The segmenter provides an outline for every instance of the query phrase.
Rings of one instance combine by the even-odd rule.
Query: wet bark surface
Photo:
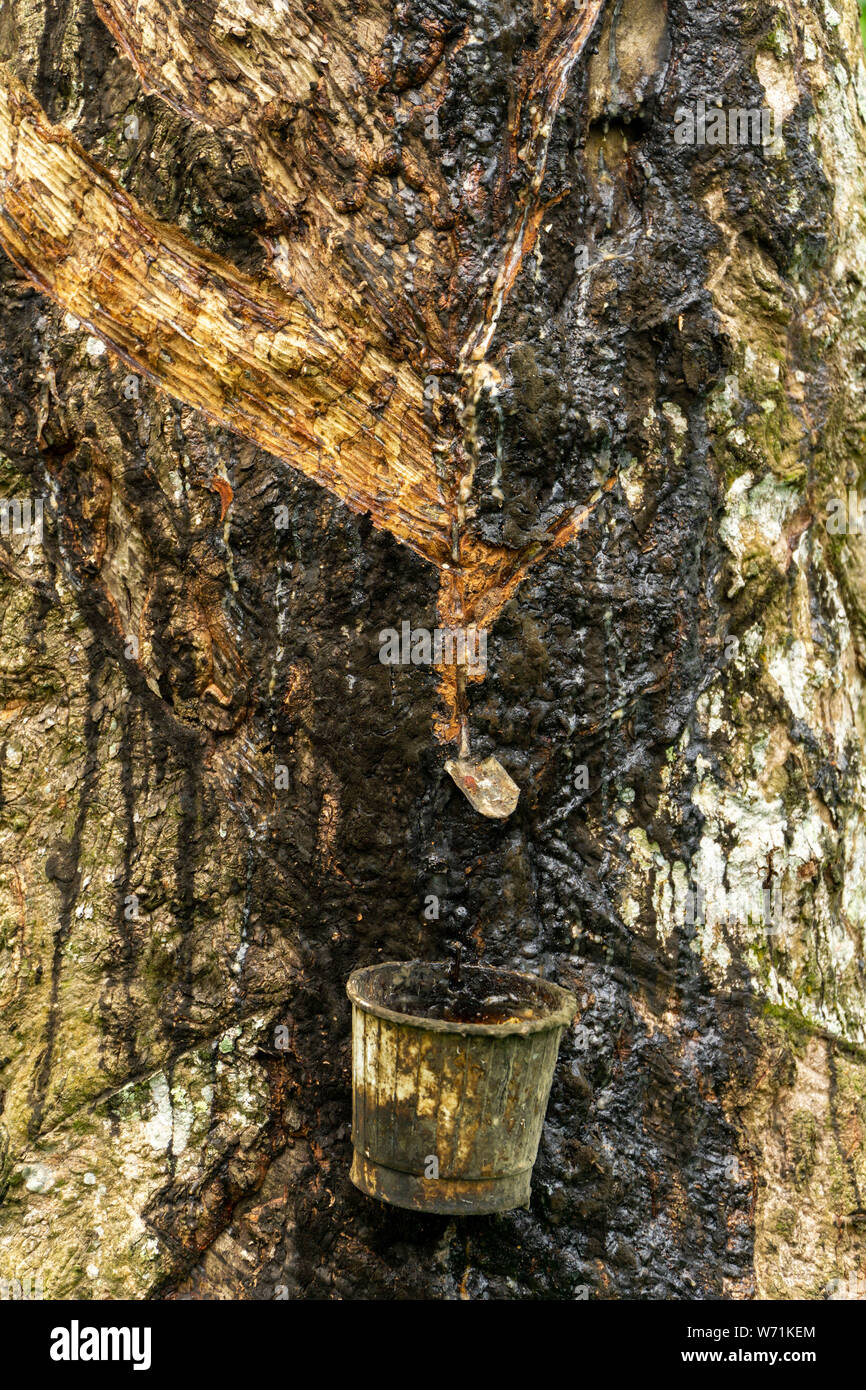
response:
[[[436,505],[458,524],[468,583],[456,608],[437,547],[420,554],[408,530],[303,478],[289,444],[279,456],[173,395],[157,356],[120,355],[28,279],[27,246],[0,262],[0,495],[46,498],[43,544],[0,546],[0,985],[4,1009],[0,1249],[9,1268],[43,1270],[48,1296],[332,1299],[816,1297],[863,1266],[864,972],[861,563],[857,538],[826,535],[826,499],[858,485],[863,462],[864,72],[854,7],[622,0],[601,7],[557,100],[540,162],[526,93],[565,53],[574,19],[527,5],[439,3],[304,12],[337,53],[354,26],[376,80],[330,119],[322,79],[253,129],[241,104],[215,99],[212,129],[182,64],[154,93],[123,4],[7,4],[0,9],[0,54],[38,103],[142,207],[266,294],[288,294],[279,259],[306,254],[311,296],[333,274],[328,306],[412,378],[448,460]],[[378,960],[446,957],[460,943],[464,959],[542,974],[576,993],[580,1014],[563,1042],[528,1210],[470,1220],[418,1215],[368,1201],[350,1185],[349,972]],[[467,687],[474,755],[496,754],[522,791],[506,823],[481,819],[443,771],[455,730],[450,689],[431,668],[381,664],[379,632],[472,612],[482,593],[491,611],[487,677]],[[674,140],[677,109],[720,93],[726,107],[775,108],[777,140],[772,147],[683,147]],[[270,49],[256,4],[184,7],[199,36],[233,33],[255,54]],[[726,895],[745,885],[783,895],[785,932],[725,910]],[[535,226],[500,304],[501,251],[528,208]],[[393,136],[360,194],[371,111]],[[687,893],[707,888],[707,921],[688,921]],[[344,133],[353,108],[364,114],[356,149]],[[594,499],[577,532],[549,538]],[[315,242],[330,214],[340,236]],[[362,270],[373,298],[352,300]]]

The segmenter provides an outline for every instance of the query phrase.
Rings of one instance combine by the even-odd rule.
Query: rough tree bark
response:
[[[863,694],[866,689],[866,549],[826,520],[865,471],[866,79],[854,0],[399,0],[196,0],[5,0],[0,9],[0,497],[45,499],[44,536],[0,536],[0,1277],[41,1277],[47,1297],[414,1298],[820,1298],[861,1291],[866,1274],[866,844]],[[543,972],[576,991],[581,1011],[558,1068],[530,1209],[492,1219],[422,1218],[367,1201],[349,1185],[348,972],[375,959],[443,956],[456,941],[488,962]],[[489,672],[463,690],[453,668],[387,667],[378,660],[380,630],[487,624]],[[522,792],[504,824],[479,818],[443,770],[467,713],[475,751],[500,757]],[[677,109],[718,96],[726,108],[773,108],[769,146],[677,144]]]

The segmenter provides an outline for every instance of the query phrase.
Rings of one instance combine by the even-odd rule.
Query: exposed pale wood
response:
[[[386,68],[389,13],[373,4],[358,18],[335,7],[314,22],[301,8],[276,11],[256,0],[224,0],[213,13],[197,4],[178,7],[165,0],[98,0],[97,8],[146,85],[187,119],[236,134],[259,170],[275,223],[266,238],[270,274],[253,280],[152,217],[61,127],[53,126],[11,73],[0,71],[0,244],[33,280],[129,362],[152,376],[171,393],[278,455],[436,566],[441,572],[439,619],[447,627],[492,622],[533,566],[573,538],[589,509],[565,512],[543,539],[522,553],[487,545],[472,534],[473,410],[484,388],[485,361],[500,315],[546,209],[541,199],[550,133],[572,69],[592,33],[604,0],[544,10],[540,48],[521,62],[501,175],[488,193],[470,179],[455,212],[429,132],[447,81],[444,32],[430,32],[429,64],[414,72],[414,101],[400,96],[409,79]],[[488,198],[500,230],[488,258],[488,287],[472,309],[479,287],[464,271],[459,227]],[[424,391],[425,376],[445,368],[457,371],[465,389],[447,433]],[[438,737],[449,742],[460,736],[460,701],[455,670],[443,669]],[[395,231],[394,188],[406,194],[412,211],[385,248],[378,239],[384,228]]]
[[[32,279],[133,365],[153,376],[170,392],[280,456],[436,564],[450,549],[450,522],[434,464],[431,433],[423,418],[423,383],[408,364],[395,362],[353,329],[318,316],[301,296],[291,297],[276,286],[243,275],[226,262],[194,246],[172,227],[157,222],[110,178],[65,129],[53,125],[8,70],[0,88],[0,242]]]
[[[374,0],[357,13],[335,2],[317,6],[314,14],[296,0],[276,8],[259,0],[222,0],[216,7],[159,0],[98,0],[96,8],[137,70],[142,83],[189,120],[239,136],[259,172],[274,222],[268,241],[273,273],[285,283],[300,287],[318,307],[333,306],[342,320],[353,317],[431,365],[455,360],[454,318],[460,302],[455,221],[449,191],[439,167],[434,123],[448,74],[440,64],[445,42],[445,24],[430,22],[428,57],[409,85],[392,67],[386,42],[391,20],[390,8]]]

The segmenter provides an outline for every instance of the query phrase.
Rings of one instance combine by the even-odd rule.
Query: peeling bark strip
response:
[[[244,275],[219,258],[195,247],[175,230],[154,220],[99,167],[64,128],[52,125],[14,77],[4,69],[0,94],[0,241],[9,255],[41,288],[95,332],[128,362],[157,379],[170,393],[278,455],[437,565],[450,550],[451,529],[432,459],[431,435],[423,420],[423,384],[409,366],[393,362],[356,332],[317,319],[302,300]]]

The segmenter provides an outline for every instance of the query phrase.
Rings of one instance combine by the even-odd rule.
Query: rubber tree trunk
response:
[[[372,0],[273,7],[260,1],[5,0],[0,11],[0,373],[0,489],[10,521],[0,539],[0,997],[2,1005],[0,1276],[41,1279],[46,1297],[399,1298],[819,1298],[863,1293],[866,1192],[866,823],[866,558],[859,510],[866,463],[864,384],[866,74],[854,0],[578,0]],[[417,1216],[367,1200],[350,1185],[348,973],[374,960],[445,957],[460,942],[465,958],[542,973],[576,992],[581,1013],[564,1040],[528,1210],[476,1221]],[[383,631],[475,625],[488,633],[486,678],[462,681],[454,668],[380,661]],[[506,767],[521,793],[508,820],[480,816],[444,770],[462,736]],[[764,109],[772,128],[739,138]]]

